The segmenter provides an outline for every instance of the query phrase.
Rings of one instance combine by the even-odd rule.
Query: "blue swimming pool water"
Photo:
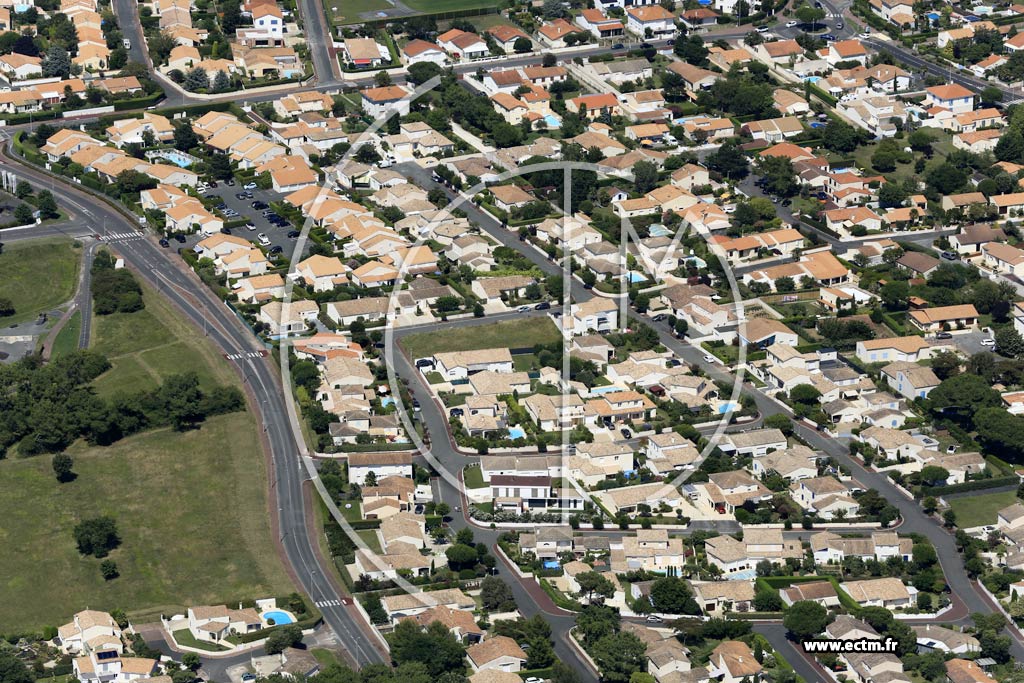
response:
[[[808,76],[804,78],[804,81],[812,83],[816,83],[817,81],[821,79],[821,77],[819,76]]]
[[[935,21],[939,20],[941,15],[935,12],[931,12],[931,13],[926,14],[926,17],[933,21]]]
[[[826,127],[826,124],[821,122],[810,122],[810,127],[815,129],[822,128]]]
[[[648,278],[642,274],[637,272],[630,272],[628,276],[630,284],[644,281]]]
[[[721,414],[738,410],[742,407],[738,403],[730,401],[723,404],[719,406],[718,411]]]
[[[381,399],[381,405],[384,407],[389,406],[395,403],[394,397],[388,396]]]
[[[271,611],[267,611],[262,613],[263,618],[268,622],[273,621],[274,625],[290,624],[296,620],[292,616],[285,612],[277,610],[273,610]]]
[[[185,157],[177,154],[172,151],[164,151],[161,155],[164,159],[182,168],[186,168],[191,165],[192,161]]]
[[[552,114],[548,114],[543,118],[548,128],[560,128],[561,123],[557,117]]]
[[[667,236],[673,233],[665,226],[660,224],[654,224],[649,229],[650,236],[657,237]]]
[[[525,430],[520,427],[516,426],[509,428],[509,434],[511,439],[524,438],[526,435]]]
[[[542,563],[543,569],[558,569],[560,566],[560,562],[557,560],[547,560]]]
[[[723,578],[731,581],[740,580],[752,580],[758,577],[755,569],[749,569],[751,570],[746,570],[729,575]]]
[[[590,394],[599,395],[616,391],[620,391],[622,389],[620,387],[612,386],[604,386],[602,387],[595,387],[590,390]]]

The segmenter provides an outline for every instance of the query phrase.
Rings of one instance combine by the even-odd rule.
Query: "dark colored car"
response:
[[[235,184],[236,184],[234,179],[229,179],[225,181],[224,180],[226,186],[235,186]]]
[[[174,236],[174,238],[177,242],[182,243],[182,244],[186,242],[186,237],[182,234],[179,233]]]
[[[633,436],[630,430],[626,428],[621,428],[620,432],[624,438],[629,439]]]
[[[462,417],[464,414],[464,409],[456,407],[450,409],[450,415],[454,417]]]
[[[542,302],[537,304],[534,308],[536,309],[534,310],[547,310],[551,308],[551,304],[548,302]]]
[[[435,364],[433,360],[427,359],[420,359],[416,361],[415,365],[417,368],[421,368],[428,367],[433,368]],[[413,402],[416,403],[416,401]]]
[[[230,235],[232,234],[230,228],[224,227],[223,226],[220,230],[221,233],[226,235]]]
[[[258,210],[263,210],[268,208],[268,205],[264,202],[258,200],[251,203],[251,208]]]
[[[283,252],[283,248],[279,245],[275,245],[270,248],[269,251],[270,254],[279,254]]]
[[[167,248],[171,245],[170,244],[168,240],[162,237],[159,241],[160,246],[166,248]]]
[[[625,48],[624,44],[620,43],[616,43],[611,46],[612,51],[613,50],[620,50],[625,49]]]
[[[212,200],[219,199],[219,196],[213,193],[209,193],[205,195],[204,196],[205,199]]]
[[[936,339],[940,339],[945,340],[952,339],[953,335],[951,333],[947,332],[940,332],[936,334]]]
[[[954,252],[944,251],[940,254],[942,258],[948,260],[953,261],[957,260],[957,256]]]
[[[218,187],[218,183],[215,181],[210,181],[207,185],[211,188],[216,188]]]
[[[287,237],[291,239],[294,239],[299,237],[301,232],[296,230],[292,230],[287,233]]]

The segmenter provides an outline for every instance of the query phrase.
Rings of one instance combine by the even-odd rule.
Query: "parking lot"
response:
[[[296,240],[287,236],[290,231],[301,229],[301,225],[296,226],[289,224],[278,226],[273,224],[262,215],[264,210],[260,208],[253,208],[252,203],[258,201],[268,205],[281,200],[282,195],[272,190],[263,190],[256,188],[245,190],[242,182],[235,180],[232,186],[223,181],[217,181],[217,187],[211,187],[199,193],[215,215],[223,219],[225,224],[244,219],[253,225],[253,230],[242,226],[231,228],[231,234],[247,239],[268,252],[278,246],[285,257],[290,259]],[[187,235],[185,244],[179,244],[172,240],[171,245],[177,247],[190,248],[206,237],[201,234]],[[261,233],[267,236],[270,244],[261,244],[257,238]],[[215,207],[221,204],[238,215],[233,215]],[[238,198],[241,193],[251,193],[252,198]]]

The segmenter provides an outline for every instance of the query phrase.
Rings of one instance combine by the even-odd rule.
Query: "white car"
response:
[[[870,38],[872,33],[868,30],[864,30],[860,35],[861,38]]]
[[[245,224],[245,226],[247,230],[252,231],[256,231],[256,225],[250,222]]]
[[[756,31],[760,33],[766,33],[769,31],[769,27],[765,26],[760,26],[756,28]]]
[[[258,185],[254,182],[250,182],[243,185],[243,189],[248,190],[253,190],[258,188]]]
[[[704,361],[710,363],[715,363],[717,362],[717,358],[715,356],[708,354],[704,354],[703,359]]]
[[[264,233],[258,233],[257,239],[261,245],[266,246],[270,246],[271,242],[267,235]]]
[[[788,22],[785,24],[786,28],[793,28],[798,26],[800,22],[792,20]]]
[[[980,343],[984,346],[989,347],[994,347],[996,343],[993,338],[983,338]]]
[[[519,312],[525,312],[530,311],[531,307],[527,305],[524,305],[517,308],[518,313]]]

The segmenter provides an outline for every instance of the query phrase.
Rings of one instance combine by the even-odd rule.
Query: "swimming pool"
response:
[[[543,119],[548,128],[560,128],[561,124],[560,120],[556,116],[552,114],[548,114],[543,117]]]
[[[524,429],[515,425],[514,427],[509,427],[509,435],[511,439],[525,438],[526,434]]]
[[[603,394],[622,390],[622,388],[617,386],[604,386],[600,387],[594,387],[589,390],[592,395],[601,395]]]
[[[745,570],[724,576],[723,578],[730,581],[745,580],[749,581],[757,578],[757,573],[755,569],[748,569],[750,570]]]
[[[804,81],[814,84],[822,78],[819,76],[808,76],[804,78]]]
[[[394,404],[395,402],[394,398],[390,396],[385,397],[381,398],[381,403],[382,407],[386,407]]]
[[[294,623],[295,621],[291,614],[280,610],[264,611],[261,616],[267,625],[278,625]]]
[[[672,231],[665,226],[661,224],[654,224],[649,227],[649,234],[653,237],[661,237],[671,235]]]
[[[718,410],[719,415],[725,413],[739,410],[741,407],[739,403],[731,401],[723,403],[719,405]]]
[[[192,165],[193,160],[187,156],[181,154],[174,150],[161,150],[160,157],[182,168],[187,168]]]
[[[557,560],[547,560],[542,563],[543,569],[556,569],[560,568],[560,562]]]
[[[821,122],[812,122],[809,124],[811,128],[817,129],[826,127],[826,124]]]
[[[644,281],[648,278],[641,273],[631,271],[628,276],[629,281],[631,284]]]

